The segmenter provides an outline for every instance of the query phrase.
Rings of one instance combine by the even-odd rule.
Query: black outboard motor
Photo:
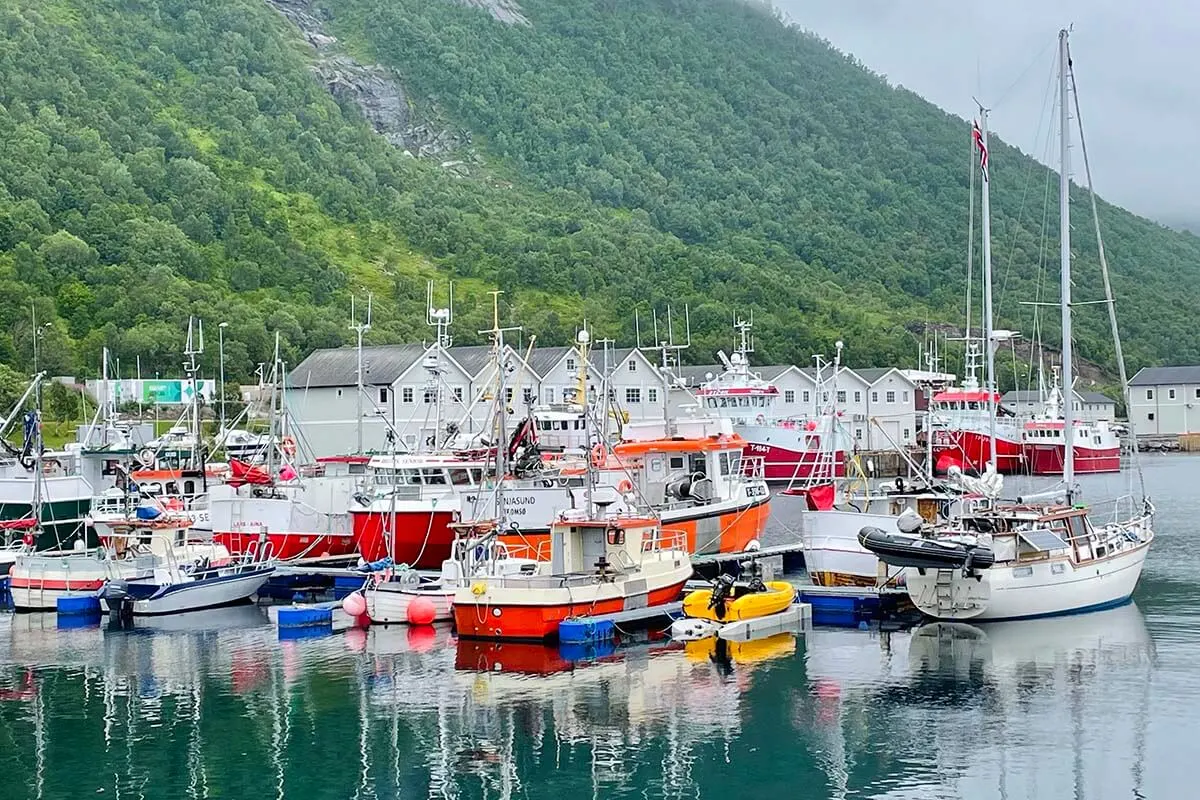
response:
[[[714,587],[711,593],[708,608],[714,609],[716,618],[723,621],[726,611],[726,601],[731,593],[735,584],[735,578],[728,574],[722,574],[713,582]]]
[[[105,601],[108,606],[111,618],[124,623],[132,621],[134,600],[129,594],[128,585],[124,580],[109,580],[99,589],[98,596]]]

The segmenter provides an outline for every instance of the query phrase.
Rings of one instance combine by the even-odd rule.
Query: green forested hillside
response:
[[[143,373],[175,371],[188,314],[205,318],[215,364],[215,325],[227,321],[226,356],[230,374],[244,378],[268,353],[276,330],[292,363],[313,348],[348,341],[349,295],[373,291],[377,302],[373,341],[422,338],[425,279],[450,276],[459,281],[458,335],[465,342],[485,323],[488,288],[505,289],[506,314],[548,343],[562,342],[583,316],[620,339],[631,339],[634,311],[690,303],[698,359],[727,342],[732,312],[755,312],[762,359],[804,361],[842,337],[858,364],[914,352],[903,325],[961,316],[966,209],[965,126],[912,95],[891,88],[818,42],[732,0],[607,0],[595,3],[531,0],[521,5],[532,26],[509,26],[447,0],[325,0],[321,5],[347,49],[394,66],[420,103],[429,97],[475,134],[488,166],[468,179],[403,153],[374,134],[355,108],[339,106],[308,69],[314,53],[291,24],[260,0],[12,0],[0,11],[0,366],[31,367],[31,305],[43,322],[41,365],[54,372],[95,373],[105,344],[123,359],[126,374],[140,355]],[[1189,314],[1200,297],[1200,242],[1106,206],[1102,210],[1132,353],[1145,361],[1200,357]],[[1018,300],[1036,292],[1041,215],[1022,208],[1029,163],[999,144],[993,150],[998,274],[1004,277],[1002,309],[1018,323]],[[1107,339],[1100,316],[1079,330],[1084,353],[1102,360]],[[1076,225],[1082,284],[1091,280],[1088,226]]]

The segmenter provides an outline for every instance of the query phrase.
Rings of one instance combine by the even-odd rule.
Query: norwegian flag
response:
[[[989,177],[988,162],[988,150],[984,140],[984,136],[978,121],[973,121],[973,138],[975,145],[980,153],[980,167],[984,181],[988,181]]]

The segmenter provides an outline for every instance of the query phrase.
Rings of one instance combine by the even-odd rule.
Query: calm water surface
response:
[[[142,624],[134,631],[58,630],[54,615],[0,616],[0,798],[463,798],[958,798],[1189,798],[1197,796],[1194,768],[1200,757],[1200,567],[1191,548],[1200,502],[1195,492],[1200,456],[1150,457],[1146,475],[1159,510],[1158,533],[1134,604],[1105,612],[1053,620],[985,625],[928,625],[896,634],[826,628],[737,647],[717,660],[710,643],[642,645],[605,660],[570,665],[552,648],[455,643],[448,632],[378,629],[283,643],[258,609],[244,607]],[[1090,500],[1125,491],[1127,479],[1114,477],[1084,482]],[[787,528],[786,498],[777,501],[778,529]]]

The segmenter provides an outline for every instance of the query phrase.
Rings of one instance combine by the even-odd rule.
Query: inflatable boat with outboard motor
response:
[[[888,533],[876,527],[868,526],[859,531],[859,543],[866,549],[876,554],[879,559],[890,566],[920,569],[961,569],[967,571],[991,568],[996,558],[990,547],[977,544],[972,537],[960,537],[936,539],[903,533]]]
[[[792,584],[781,581],[764,582],[757,576],[748,581],[738,581],[732,576],[724,574],[713,582],[713,588],[693,591],[686,596],[683,602],[683,611],[687,617],[722,622],[729,622],[762,617],[778,613],[789,607],[795,599],[796,590]]]

